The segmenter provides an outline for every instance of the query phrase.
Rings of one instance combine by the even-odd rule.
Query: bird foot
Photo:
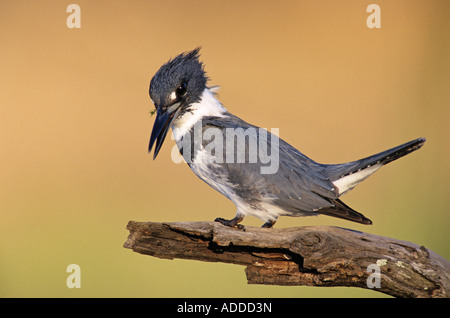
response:
[[[271,220],[268,221],[261,226],[263,228],[272,228],[273,226],[276,222],[277,221],[269,221]]]
[[[230,220],[227,220],[223,218],[217,218],[213,221],[220,223],[225,226],[232,227],[236,228],[243,231],[246,231],[246,229],[244,225],[238,224],[238,222],[242,221],[242,219],[234,218]]]

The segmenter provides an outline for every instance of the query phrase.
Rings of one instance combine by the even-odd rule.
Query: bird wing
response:
[[[281,139],[267,132],[267,138],[261,138],[260,134],[265,132],[258,127],[247,123],[237,117],[232,116],[219,118],[213,117],[203,119],[203,128],[215,127],[222,130],[226,128],[237,129],[241,128],[245,131],[247,139],[245,143],[246,162],[238,163],[236,150],[234,160],[224,160],[224,162],[212,164],[209,168],[216,177],[215,182],[223,182],[232,186],[236,194],[251,204],[266,200],[291,214],[302,212],[316,213],[320,209],[333,207],[338,196],[334,186],[325,174],[325,166],[315,162]],[[259,155],[257,162],[249,163],[249,150],[252,142],[266,142],[272,156],[273,149],[278,149],[278,169],[273,173],[261,174],[261,168],[269,165],[260,161]],[[222,147],[225,154],[230,148],[237,149],[237,139],[233,144],[227,140]],[[278,147],[273,144],[277,141],[273,138],[278,138]],[[204,141],[204,147],[209,142]]]

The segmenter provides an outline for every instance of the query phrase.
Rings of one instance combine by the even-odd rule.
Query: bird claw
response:
[[[244,225],[237,223],[241,220],[238,220],[234,218],[230,220],[227,220],[223,218],[217,218],[213,221],[220,223],[225,226],[236,228],[243,231],[246,231],[246,229]]]
[[[273,226],[276,222],[277,221],[268,221],[261,226],[263,228],[272,228]]]

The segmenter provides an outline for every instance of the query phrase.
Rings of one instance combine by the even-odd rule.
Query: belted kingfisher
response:
[[[183,53],[170,60],[159,69],[151,80],[149,91],[150,97],[156,108],[157,115],[151,135],[148,151],[155,145],[153,160],[158,155],[170,126],[180,152],[194,173],[209,185],[232,201],[237,206],[237,212],[234,218],[228,220],[221,218],[214,219],[224,225],[245,229],[240,223],[246,215],[253,215],[264,221],[263,227],[272,227],[280,216],[309,216],[323,214],[365,224],[372,224],[372,221],[343,203],[339,198],[375,172],[382,166],[420,148],[426,140],[422,137],[369,157],[343,164],[322,164],[315,162],[287,143],[266,130],[250,124],[229,112],[216,98],[215,87],[207,86],[208,79],[199,58],[199,47],[192,51]],[[260,155],[262,147],[269,153],[277,155],[276,168],[263,174],[261,169],[268,164]],[[230,135],[228,131],[245,133],[240,140],[246,142],[240,149],[238,144],[239,138],[221,138]],[[251,142],[256,142],[256,147],[252,147]],[[256,156],[251,157],[252,153],[256,151]]]

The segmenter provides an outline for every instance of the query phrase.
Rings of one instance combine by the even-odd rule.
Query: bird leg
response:
[[[245,226],[237,223],[241,222],[243,219],[243,217],[236,215],[233,219],[229,220],[227,220],[223,218],[216,218],[214,221],[222,224],[229,227],[234,227],[239,229],[245,231]]]
[[[277,221],[270,220],[268,221],[261,226],[263,228],[272,228],[273,226],[276,222]]]

